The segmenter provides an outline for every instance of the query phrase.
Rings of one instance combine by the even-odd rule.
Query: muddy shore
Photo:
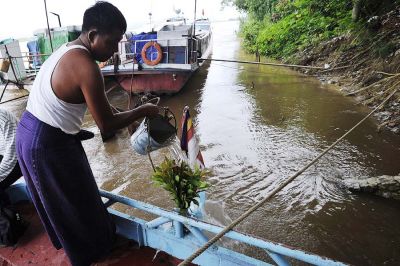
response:
[[[376,107],[391,93],[395,90],[398,90],[395,94],[384,107],[374,114],[377,122],[377,130],[389,130],[400,135],[400,19],[400,6],[398,8],[380,17],[374,17],[369,20],[366,25],[367,31],[356,33],[343,35],[315,46],[308,47],[287,60],[289,62],[304,65],[322,66],[327,69],[321,71],[311,70],[303,70],[304,73],[317,76],[322,82],[330,84],[335,84],[339,86],[341,92],[348,97],[353,97],[357,103],[365,105],[372,109]]]

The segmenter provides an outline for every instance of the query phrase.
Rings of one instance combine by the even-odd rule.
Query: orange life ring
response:
[[[145,64],[151,66],[157,65],[161,60],[162,58],[162,51],[161,47],[157,42],[153,41],[148,41],[143,47],[141,53],[142,58]],[[153,46],[157,51],[157,56],[155,60],[149,60],[147,57],[146,52],[149,47],[150,47]]]

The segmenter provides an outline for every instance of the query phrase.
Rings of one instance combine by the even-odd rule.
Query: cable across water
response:
[[[222,237],[228,232],[250,215],[267,201],[280,191],[311,166],[314,164],[323,156],[354,130],[374,113],[378,110],[383,107],[386,102],[399,90],[397,88],[374,109],[354,126],[339,138],[309,163],[284,182],[278,187],[272,191],[261,201],[248,210],[235,220],[229,225],[224,228],[221,232],[216,235],[200,248],[196,251],[189,257],[179,264],[179,266],[183,266],[187,265]]]
[[[328,69],[324,67],[310,66],[303,65],[289,64],[278,63],[260,62],[249,61],[231,60],[226,59],[206,58],[200,58],[197,60],[204,61],[211,61],[224,62],[241,63],[259,65],[268,65],[273,66],[290,67],[299,68],[316,69],[325,70]]]

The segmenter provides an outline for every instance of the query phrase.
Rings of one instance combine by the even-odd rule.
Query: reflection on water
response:
[[[181,92],[174,96],[162,98],[161,105],[169,106],[179,119],[184,106],[189,104],[200,141],[205,164],[214,172],[210,180],[213,186],[207,194],[206,219],[214,224],[227,225],[310,161],[356,123],[363,118],[368,110],[354,104],[351,99],[342,97],[334,88],[320,84],[316,79],[304,76],[294,71],[282,68],[228,63],[208,63],[196,73]],[[236,228],[240,231],[357,265],[400,265],[400,227],[396,226],[400,218],[400,203],[367,195],[351,194],[340,186],[340,181],[345,178],[361,176],[392,175],[400,173],[400,137],[387,132],[377,133],[373,120],[368,120],[335,148]],[[89,114],[85,118],[84,127],[95,132],[97,137],[83,143],[100,187],[169,209],[173,207],[167,193],[152,184],[149,177],[153,171],[147,157],[135,154],[130,147],[128,133],[124,130],[120,131],[115,139],[103,144],[98,130]],[[241,50],[239,41],[235,33],[238,29],[238,22],[214,23],[214,36],[213,57],[227,59],[254,60]],[[127,105],[126,94],[116,90],[110,94],[110,101],[121,108]],[[151,153],[155,164],[161,162],[170,152],[167,148]],[[264,252],[240,246],[236,243],[226,243],[263,259]],[[134,213],[130,208],[118,207],[123,211]],[[15,103],[8,108],[17,108]]]

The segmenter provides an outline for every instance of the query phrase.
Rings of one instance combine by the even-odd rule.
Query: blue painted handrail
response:
[[[149,222],[143,224],[148,230],[171,221],[172,221],[176,230],[178,228],[179,232],[174,232],[176,238],[178,239],[184,237],[182,234],[182,230],[179,223],[189,229],[193,236],[199,240],[198,244],[204,243],[207,239],[201,230],[204,230],[216,234],[223,230],[223,228],[218,226],[206,223],[195,218],[182,216],[175,212],[168,211],[153,205],[135,200],[133,199],[102,190],[100,190],[100,195],[108,199],[112,202],[118,202],[161,217]],[[264,240],[234,231],[230,231],[225,236],[228,238],[257,247],[264,249],[271,258],[279,265],[290,265],[286,259],[288,257],[315,265],[346,265],[346,264],[324,257],[309,253],[273,242]],[[267,263],[259,261],[260,265],[267,264]],[[252,262],[246,265],[254,265]]]
[[[182,216],[175,212],[168,211],[155,206],[126,197],[118,195],[100,189],[100,195],[108,199],[107,205],[117,202],[160,216],[150,222],[122,213],[110,208],[108,209],[117,225],[117,230],[127,237],[133,239],[138,242],[140,246],[148,246],[152,248],[162,250],[171,255],[184,260],[208,240],[203,231],[207,231],[216,234],[222,231],[223,228],[199,220],[195,218]],[[346,265],[344,264],[327,258],[312,254],[286,246],[261,239],[234,231],[230,231],[225,236],[228,238],[263,249],[277,265],[285,266],[290,264],[286,258],[292,258],[297,260],[315,265]],[[205,252],[194,260],[194,263],[202,265],[271,265],[268,263],[219,246],[213,245]],[[17,202],[21,200],[30,200],[25,183],[14,184],[8,191],[12,202]]]
[[[208,240],[203,231],[207,231],[216,234],[223,230],[221,227],[203,222],[195,218],[187,217],[180,215],[176,212],[165,210],[161,208],[126,197],[101,190],[100,195],[108,199],[106,205],[110,205],[115,202],[121,203],[158,216],[159,217],[149,222],[117,211],[110,208],[108,209],[117,225],[118,232],[127,237],[134,240],[141,246],[148,246],[152,248],[162,250],[171,255],[181,259],[185,259]],[[228,238],[235,240],[263,249],[277,265],[285,266],[290,265],[287,258],[292,258],[297,260],[315,265],[346,265],[344,264],[327,258],[312,254],[286,246],[243,234],[235,231],[231,231],[224,235]],[[272,265],[268,263],[219,246],[213,245],[205,252],[194,260],[194,263],[201,265],[214,266],[235,265],[239,266],[246,265]],[[21,200],[30,200],[25,183],[23,182],[12,185],[7,192],[9,194],[11,202],[17,202]]]

